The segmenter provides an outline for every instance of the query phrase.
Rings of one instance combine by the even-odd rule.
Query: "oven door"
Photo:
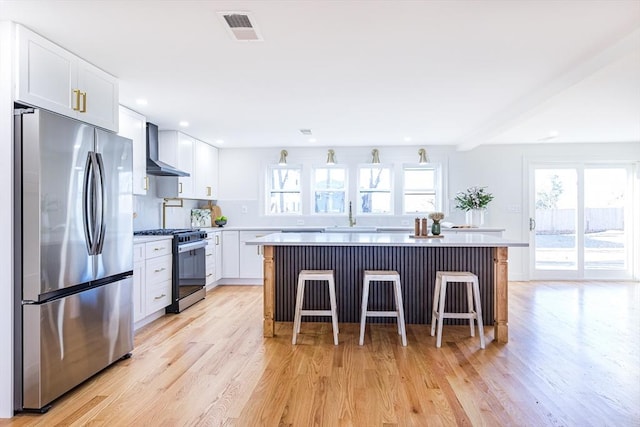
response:
[[[179,244],[177,248],[177,261],[175,265],[177,271],[176,272],[177,283],[173,284],[178,286],[174,293],[177,289],[179,299],[189,295],[200,290],[205,286],[206,280],[206,261],[205,248],[207,244],[206,240]]]

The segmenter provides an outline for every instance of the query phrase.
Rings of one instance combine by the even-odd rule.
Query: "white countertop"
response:
[[[407,246],[430,247],[527,247],[529,243],[513,241],[494,236],[474,233],[459,233],[446,235],[440,238],[411,238],[409,234],[395,233],[320,233],[306,232],[304,233],[276,233],[246,241],[246,245],[295,246]]]
[[[144,235],[140,236],[134,236],[133,241],[134,244],[146,243],[151,242],[163,240],[170,240],[174,237],[170,235]]]
[[[300,232],[329,232],[333,229],[347,230],[348,227],[316,226],[228,226],[223,227],[200,227],[200,229],[207,231],[247,231]],[[480,228],[470,228],[456,227],[452,228],[442,227],[441,229],[443,233],[452,232],[504,232],[505,228],[490,228],[486,227]],[[413,232],[413,227],[407,226],[362,226],[365,228],[375,228],[379,232],[402,232],[406,231],[408,233]],[[358,225],[352,229],[354,233],[358,232]]]

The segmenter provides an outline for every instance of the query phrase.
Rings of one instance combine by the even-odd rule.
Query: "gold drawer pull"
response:
[[[209,277],[213,275],[212,273],[208,274],[207,273],[206,277]]]
[[[163,298],[167,295],[163,293],[164,294],[162,294],[159,296],[154,297],[154,300],[158,300]]]
[[[161,272],[167,269],[163,267],[164,268],[156,269],[155,272],[157,273]]]
[[[158,248],[154,248],[154,252],[155,251],[165,250],[167,248],[163,247],[158,247],[160,248],[156,247]]]

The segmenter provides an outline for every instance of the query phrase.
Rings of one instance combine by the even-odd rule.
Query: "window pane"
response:
[[[359,213],[387,214],[391,212],[391,196],[389,192],[378,192],[374,193],[370,192],[362,192],[360,195],[360,206]]]
[[[295,191],[299,191],[300,185],[300,169],[280,168],[273,168],[271,175],[271,189],[276,191],[281,190]]]
[[[341,168],[320,168],[315,170],[314,175],[314,184],[316,189],[343,189],[345,186],[345,170]]]
[[[270,200],[269,207],[270,205],[269,213],[301,213],[301,197],[299,192],[293,193],[282,193],[272,192],[270,196]]]
[[[578,254],[576,236],[578,204],[577,189],[578,175],[576,169],[546,169],[540,168],[535,170],[535,255],[535,269],[540,270],[578,270]]]
[[[584,269],[593,269],[623,270],[627,268],[626,261],[628,257],[625,245],[625,214],[627,179],[627,171],[623,168],[590,168],[585,170],[584,177],[585,200],[584,219]]]
[[[315,213],[343,213],[345,204],[345,192],[317,191],[315,193]]]
[[[418,213],[431,212],[436,210],[436,199],[435,195],[421,194],[406,194],[404,200],[406,213]]]
[[[373,167],[361,167],[359,173],[359,185],[360,189],[374,189],[389,190],[391,187],[391,172],[389,168]]]
[[[405,190],[431,189],[435,188],[435,169],[405,169],[404,174],[404,182]]]

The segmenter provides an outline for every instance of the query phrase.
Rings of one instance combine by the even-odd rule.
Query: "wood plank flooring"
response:
[[[486,328],[487,348],[481,351],[478,338],[470,338],[468,326],[444,326],[442,348],[437,350],[428,325],[407,325],[408,347],[402,347],[394,325],[368,324],[364,347],[358,346],[358,324],[340,323],[340,346],[333,346],[330,323],[303,323],[297,346],[291,346],[291,323],[277,323],[275,339],[262,338],[262,288],[254,286],[222,286],[209,292],[206,299],[178,315],[168,315],[137,331],[134,357],[119,362],[59,399],[46,415],[19,414],[10,420],[0,420],[0,426],[348,426],[447,426],[451,425],[596,426],[639,426],[640,418],[640,284],[627,282],[510,282],[510,342],[503,346],[493,341],[493,327]]]

